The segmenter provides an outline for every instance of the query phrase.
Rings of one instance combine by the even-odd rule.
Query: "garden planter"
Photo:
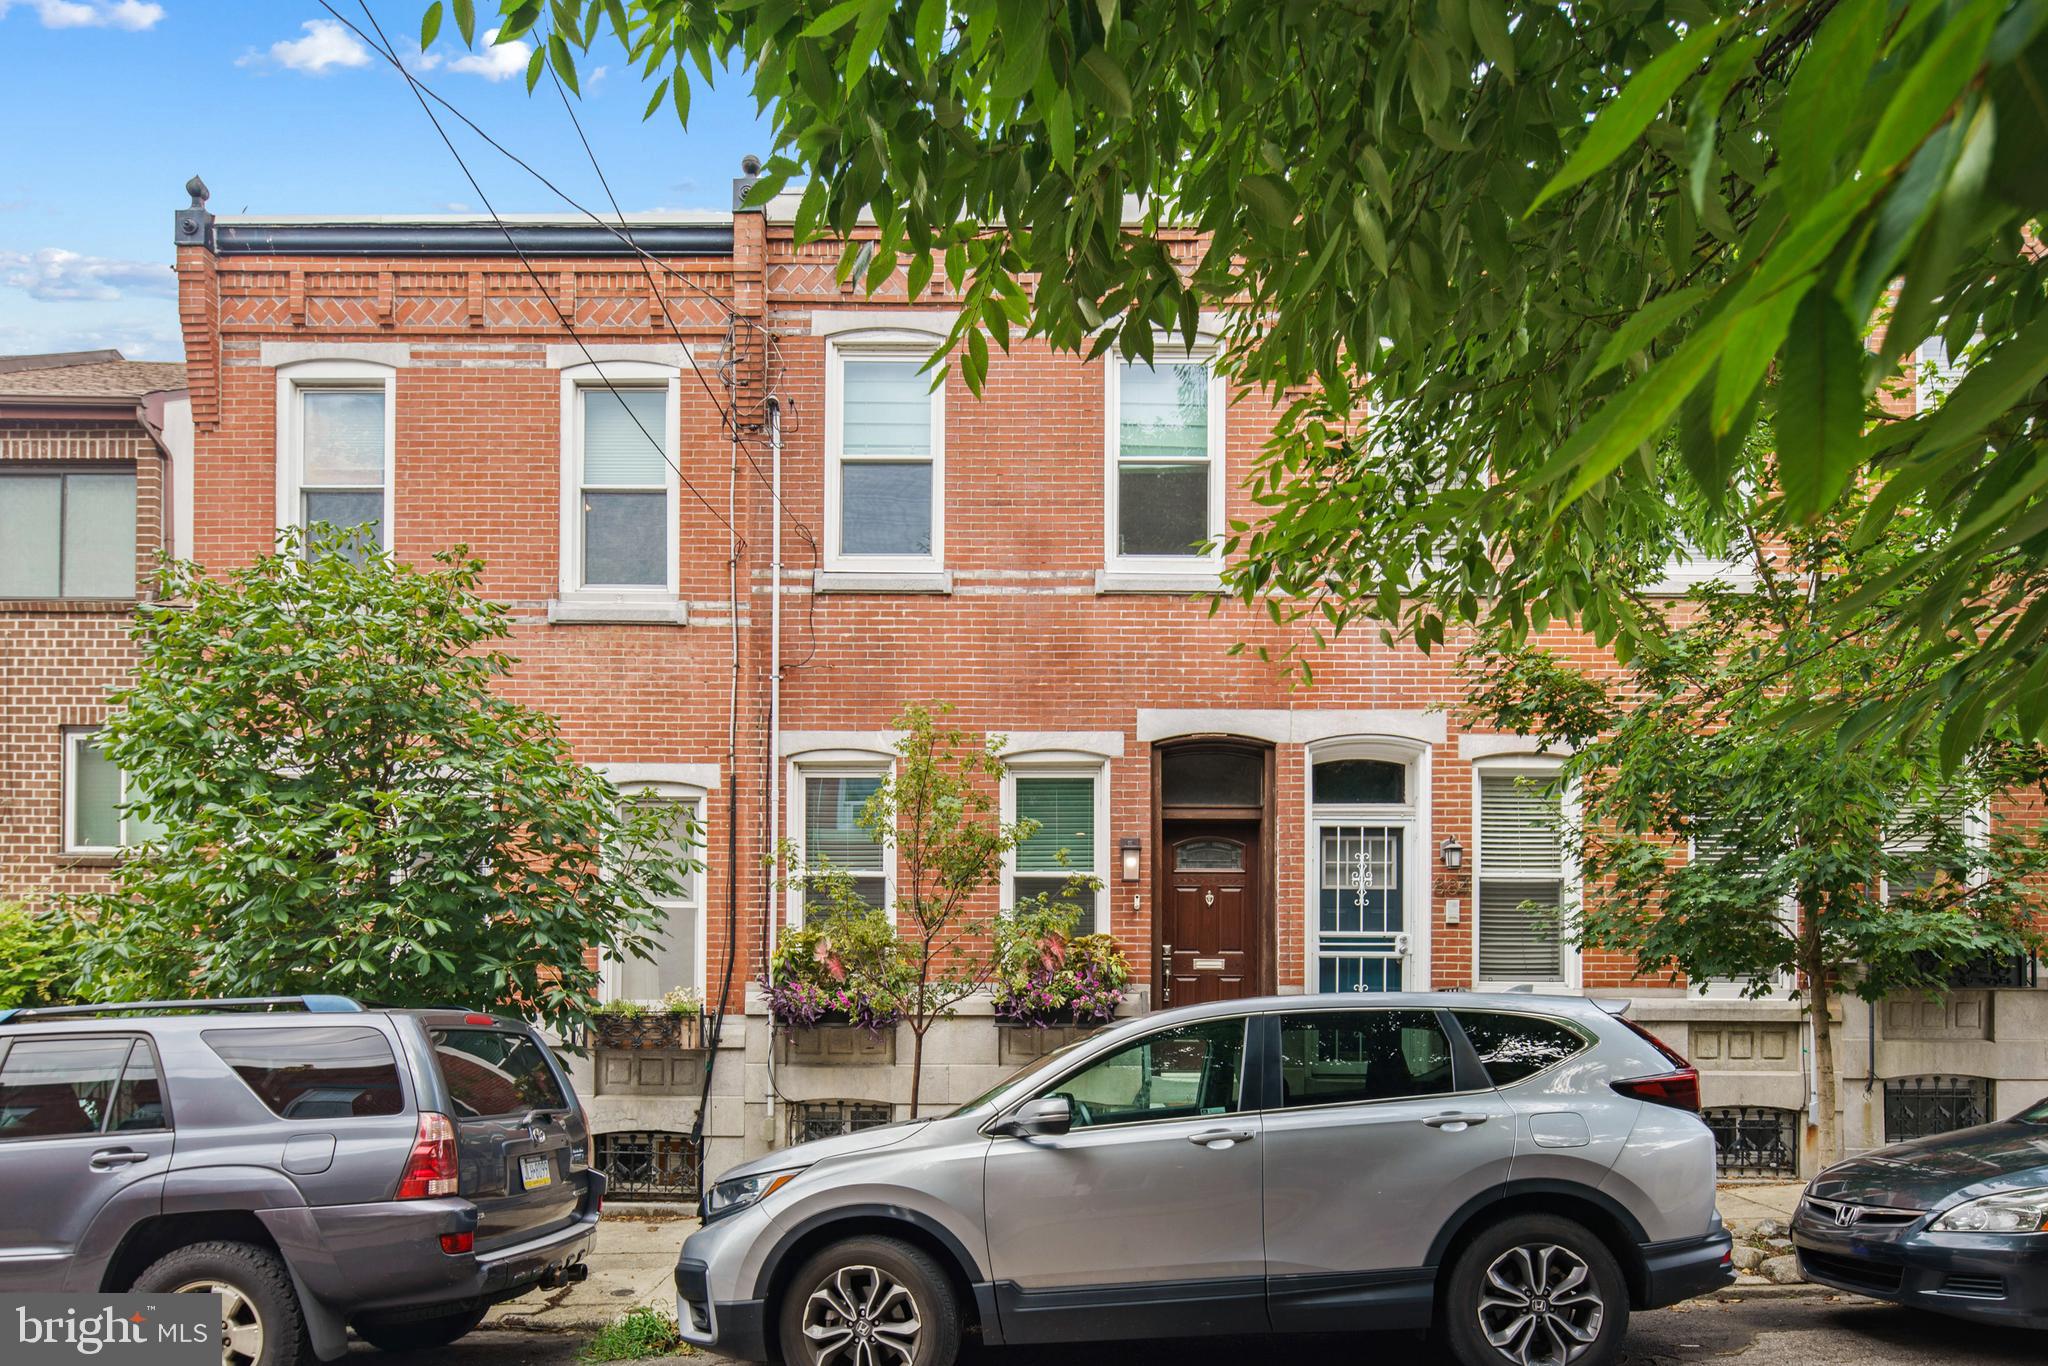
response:
[[[890,1064],[896,1060],[896,1028],[892,1026],[877,1032],[852,1025],[842,1013],[834,1020],[829,1013],[816,1025],[805,1027],[777,1024],[774,1031],[779,1062],[794,1065],[823,1065]]]

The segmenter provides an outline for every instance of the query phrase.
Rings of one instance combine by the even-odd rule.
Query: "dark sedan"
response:
[[[1794,1220],[1793,1238],[1802,1271],[1810,1281],[1961,1318],[2048,1329],[2048,1100],[2007,1120],[1878,1150],[1828,1168],[1808,1186]]]

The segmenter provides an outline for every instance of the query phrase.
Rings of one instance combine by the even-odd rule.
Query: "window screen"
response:
[[[322,1026],[204,1031],[203,1040],[274,1113],[285,1119],[316,1120],[402,1114],[404,1099],[396,1063],[384,1035],[370,1028]]]
[[[1294,1107],[1444,1094],[1454,1090],[1449,1044],[1435,1011],[1369,1010],[1308,1014],[1286,1014],[1281,1017],[1281,1059],[1285,1106]]]
[[[567,1107],[568,1103],[555,1072],[532,1036],[523,1033],[488,1029],[453,1029],[432,1031],[436,1060],[447,1086],[458,1117],[493,1116]]]
[[[1209,368],[1202,362],[1163,362],[1156,365],[1125,362],[1118,373],[1117,554],[1124,556],[1195,556],[1215,530],[1210,524],[1211,466],[1209,456]]]
[[[846,555],[925,557],[934,554],[935,488],[932,375],[921,372],[920,360],[846,360],[842,369],[839,551]]]
[[[1511,1085],[1585,1049],[1589,1043],[1578,1031],[1558,1021],[1544,1018],[1491,1012],[1455,1011],[1455,1017],[1486,1069],[1490,1080],[1497,1087]]]

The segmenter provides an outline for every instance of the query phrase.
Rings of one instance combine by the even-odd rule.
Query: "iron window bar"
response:
[[[1883,1080],[1885,1142],[1896,1143],[1973,1127],[1989,1122],[1993,1114],[1993,1086],[1989,1078],[1927,1075]]]
[[[1723,1107],[1704,1110],[1701,1115],[1715,1139],[1717,1172],[1723,1177],[1796,1177],[1798,1168],[1797,1127],[1798,1111],[1778,1107]]]

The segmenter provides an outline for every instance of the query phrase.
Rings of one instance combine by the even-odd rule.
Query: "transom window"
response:
[[[64,848],[69,853],[110,854],[162,834],[162,827],[127,809],[132,794],[127,776],[104,752],[96,728],[65,731]]]
[[[1112,564],[1139,570],[1182,567],[1212,570],[1217,558],[1209,544],[1220,534],[1223,503],[1222,420],[1219,387],[1208,359],[1157,357],[1153,363],[1122,361],[1109,366],[1109,398],[1112,469],[1109,484],[1109,556]]]
[[[577,493],[575,587],[592,590],[668,590],[674,582],[673,549],[676,516],[671,481],[667,387],[578,384],[576,394]]]
[[[136,481],[132,467],[93,471],[23,470],[0,474],[0,598],[133,598],[136,587]]]
[[[806,871],[814,873],[827,867],[850,875],[855,894],[865,904],[886,909],[891,905],[891,873],[888,847],[858,823],[862,810],[884,782],[883,770],[855,772],[810,772],[802,776],[802,829],[798,832]],[[815,887],[805,892],[804,911],[827,904],[827,898]]]
[[[898,346],[887,348],[833,349],[827,423],[828,561],[838,569],[904,570],[937,569],[943,560],[943,389],[933,387],[933,374],[925,370],[926,348]]]
[[[1562,803],[1547,771],[1482,771],[1478,781],[1479,813],[1475,876],[1478,917],[1478,976],[1488,982],[1563,982],[1565,962],[1560,926],[1565,890]]]
[[[1103,872],[1098,845],[1098,801],[1100,770],[1085,772],[1039,772],[1011,770],[1013,819],[1036,821],[1038,828],[1015,849],[1008,902],[1011,906],[1042,894],[1070,904],[1080,912],[1074,932],[1079,935],[1094,934],[1101,928],[1100,909],[1101,890],[1068,891],[1075,876],[1102,878]]]
[[[1066,1097],[1071,1104],[1074,1130],[1104,1125],[1189,1119],[1228,1113],[1239,1110],[1246,1021],[1242,1018],[1205,1021],[1152,1034],[1110,1054],[1054,1087],[1047,1095]]]

